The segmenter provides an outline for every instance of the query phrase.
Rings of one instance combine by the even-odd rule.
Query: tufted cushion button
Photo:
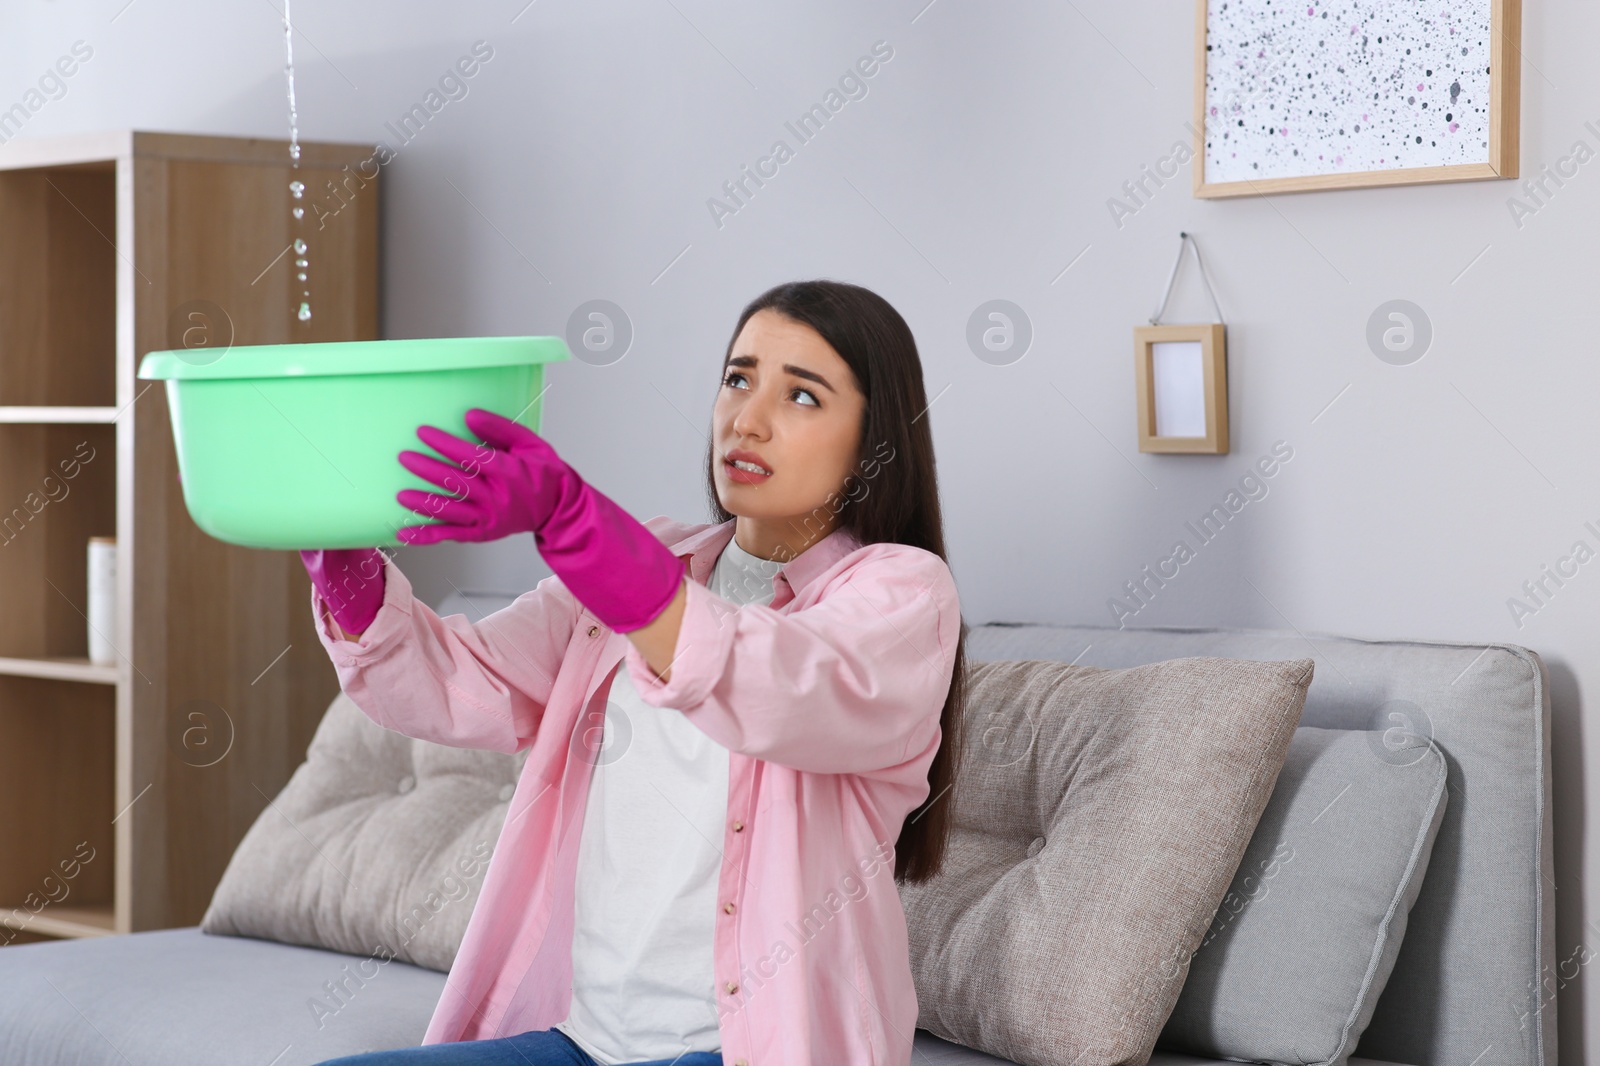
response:
[[[407,793],[413,789],[416,783],[414,776],[409,774],[402,777],[398,783],[397,788],[398,792],[402,794]]]
[[[599,630],[599,626],[591,625],[588,630],[588,636],[593,637],[597,635]]]
[[[1031,858],[1037,855],[1042,848],[1045,842],[1044,836],[1035,837],[1028,847],[1027,852],[1027,856]]]
[[[503,802],[511,800],[515,791],[515,786],[507,783],[499,792],[499,800]]]

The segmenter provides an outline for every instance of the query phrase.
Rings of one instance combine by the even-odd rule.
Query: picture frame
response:
[[[1140,326],[1135,328],[1135,374],[1139,451],[1150,453],[1228,454],[1229,446],[1225,324],[1217,323]]]
[[[1347,188],[1517,178],[1519,165],[1521,0],[1453,0],[1444,13],[1403,0],[1360,0],[1361,16],[1337,17],[1318,0],[1295,5],[1259,0],[1196,0],[1193,196],[1219,198]]]

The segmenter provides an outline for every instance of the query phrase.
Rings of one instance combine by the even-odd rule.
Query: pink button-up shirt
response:
[[[690,566],[687,600],[669,682],[662,683],[629,639],[593,617],[554,575],[476,625],[460,614],[442,618],[414,597],[407,577],[387,561],[384,605],[359,641],[338,640],[312,590],[317,628],[345,691],[372,720],[402,734],[452,746],[528,754],[476,905],[423,1044],[494,1038],[553,1027],[570,1013],[575,863],[597,737],[614,671],[624,662],[643,701],[685,717],[731,753],[713,952],[723,1061],[728,1066],[908,1066],[918,1014],[903,912],[894,879],[894,845],[907,815],[927,799],[929,765],[941,740],[940,717],[952,675],[961,619],[956,586],[946,562],[924,549],[896,543],[861,544],[842,527],[811,545],[778,572],[771,604],[737,607],[705,587],[717,556],[733,535],[735,523],[686,525],[658,515],[644,524]]]

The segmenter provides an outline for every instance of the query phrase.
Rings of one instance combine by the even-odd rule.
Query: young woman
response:
[[[920,359],[909,327],[886,301],[860,286],[813,280],[776,286],[744,308],[725,355],[706,461],[712,523],[680,524],[661,515],[641,524],[583,480],[528,428],[478,408],[465,417],[481,445],[425,425],[417,435],[448,461],[405,450],[401,464],[452,495],[402,490],[400,502],[437,521],[400,530],[404,542],[485,541],[528,530],[554,575],[480,623],[438,615],[414,598],[407,578],[379,549],[304,552],[318,629],[346,693],[381,726],[451,746],[529,752],[476,905],[422,1047],[344,1057],[330,1063],[729,1066],[909,1066],[918,1011],[897,882],[926,880],[939,870],[949,830],[964,690],[966,629],[947,562]]]

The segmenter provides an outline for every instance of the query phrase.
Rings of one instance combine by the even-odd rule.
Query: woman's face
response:
[[[817,531],[811,541],[833,528],[840,501],[829,497],[842,492],[859,453],[861,424],[866,401],[848,364],[814,329],[768,308],[751,315],[735,340],[713,410],[715,484],[722,507],[739,517],[789,524],[794,531]],[[729,453],[738,451],[771,473],[751,479],[731,467]]]

